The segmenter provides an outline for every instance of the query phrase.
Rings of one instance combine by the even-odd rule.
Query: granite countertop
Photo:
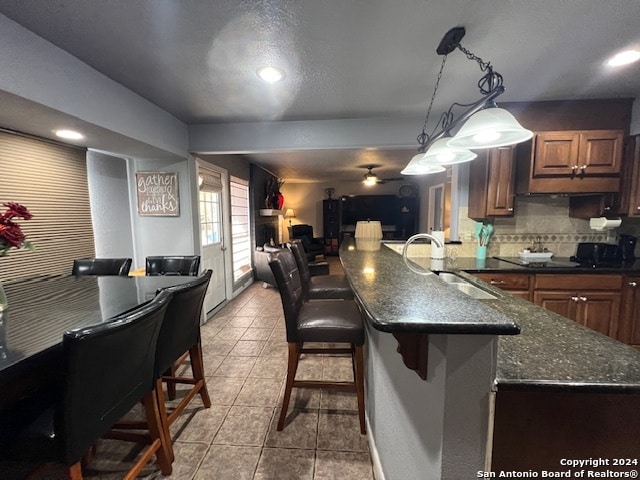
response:
[[[443,270],[452,271],[496,295],[496,300],[477,300],[455,291],[456,297],[441,297],[447,289],[454,290],[435,276],[422,276],[413,272],[404,264],[401,255],[380,243],[380,249],[372,252],[358,251],[353,243],[345,243],[340,252],[341,259],[348,276],[374,327],[384,331],[426,331],[432,333],[499,333],[495,384],[498,391],[509,389],[604,391],[640,392],[640,351],[517,297],[508,294],[477,279],[473,274],[482,271],[516,271],[527,274],[531,269],[488,258],[482,269],[475,265],[475,259],[458,258],[455,262],[446,261],[437,265]],[[501,328],[490,325],[480,326],[478,319],[495,321]],[[423,258],[414,260],[429,268],[431,259]],[[439,329],[445,318],[452,323],[445,331]],[[367,277],[363,272],[366,267],[376,270]],[[571,273],[585,273],[594,271],[589,269],[579,272],[572,269]],[[457,330],[453,325],[464,324],[464,329]],[[514,326],[521,332],[517,335],[500,333],[515,333]],[[499,331],[509,325],[508,332]],[[468,316],[475,320],[467,324]],[[424,312],[434,313],[425,318]],[[423,311],[421,316],[413,311]]]
[[[354,288],[355,293],[371,323],[374,328],[387,332],[404,332],[511,335],[519,334],[519,328],[512,319],[446,284],[436,274],[430,273],[423,275],[413,271],[405,265],[401,256],[378,241],[370,242],[363,248],[363,242],[356,244],[356,239],[345,239],[341,245],[340,258],[348,278]],[[455,305],[455,309],[451,309],[451,305]]]

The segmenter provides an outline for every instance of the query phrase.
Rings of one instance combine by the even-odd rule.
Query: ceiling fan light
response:
[[[522,127],[511,113],[501,108],[495,107],[478,111],[469,118],[460,129],[456,135],[448,140],[448,146],[472,149],[492,148],[520,143],[532,138],[533,132]]]
[[[372,186],[376,185],[378,180],[377,175],[376,175],[372,173],[366,173],[364,177],[363,184],[366,186]]]
[[[477,157],[477,154],[465,148],[452,147],[448,145],[449,137],[437,139],[422,156],[416,160],[418,164],[425,165],[431,164],[440,165],[449,165],[471,161]]]

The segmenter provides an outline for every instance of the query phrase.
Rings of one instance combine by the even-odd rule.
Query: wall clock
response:
[[[414,185],[402,185],[399,189],[399,195],[402,197],[411,197],[415,196],[416,192],[416,189]]]

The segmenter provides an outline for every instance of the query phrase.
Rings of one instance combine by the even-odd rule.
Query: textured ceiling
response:
[[[590,98],[637,97],[640,93],[640,64],[613,72],[604,66],[605,58],[623,48],[640,47],[639,0],[353,0],[331,1],[307,0],[135,0],[0,0],[0,12],[189,124],[260,121],[424,116],[441,60],[434,50],[444,33],[453,26],[464,25],[468,31],[461,44],[492,64],[505,78],[506,91],[498,100],[505,102]],[[470,102],[478,98],[476,83],[481,74],[477,66],[457,51],[449,55],[434,109],[436,116],[454,101]],[[303,164],[313,165],[316,153],[291,152],[274,161],[293,175],[299,175]],[[268,87],[257,78],[256,69],[268,63],[281,67],[286,75],[282,82]],[[344,152],[334,151],[324,154],[325,168],[344,159]],[[347,152],[352,166],[357,166],[362,152]],[[255,159],[274,166],[272,156],[254,155]]]

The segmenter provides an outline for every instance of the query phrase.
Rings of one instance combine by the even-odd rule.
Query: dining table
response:
[[[0,410],[20,397],[38,388],[54,377],[59,369],[62,347],[63,334],[67,331],[103,323],[151,300],[159,289],[178,285],[194,279],[188,276],[80,276],[59,275],[35,277],[3,284],[9,307],[0,312]]]

